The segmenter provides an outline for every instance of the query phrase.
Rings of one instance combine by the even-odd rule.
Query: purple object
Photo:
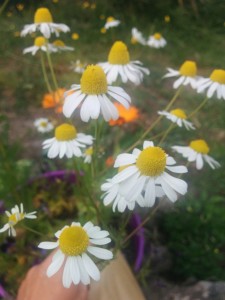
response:
[[[1,284],[0,285],[0,297],[4,297],[3,298],[7,296],[7,293]]]
[[[144,228],[140,228],[138,232],[136,233],[134,238],[136,246],[136,257],[135,261],[134,270],[137,271],[141,268],[144,256],[145,239],[144,234]],[[141,219],[139,214],[135,213],[132,216],[131,221],[131,225],[134,229],[138,227],[141,223]]]

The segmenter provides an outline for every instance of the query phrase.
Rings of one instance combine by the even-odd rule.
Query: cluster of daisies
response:
[[[70,119],[54,128],[54,136],[43,141],[43,147],[50,159],[65,157],[69,159],[82,157],[85,153],[85,162],[90,163],[92,159],[94,137],[78,132],[75,126],[71,124],[71,118],[79,115],[82,121],[87,122],[98,119],[102,116],[105,121],[115,120],[119,119],[119,113],[114,101],[125,109],[129,109],[131,104],[131,98],[123,88],[111,85],[119,79],[124,83],[129,81],[138,86],[150,72],[140,61],[132,61],[127,46],[121,41],[116,41],[110,50],[107,62],[101,62],[96,65],[88,65],[82,72],[80,83],[72,85],[70,90],[65,91],[62,111],[65,118]],[[136,148],[130,153],[122,153],[117,156],[114,166],[117,170],[116,174],[101,185],[102,197],[103,204],[112,206],[113,211],[123,212],[127,209],[132,210],[137,206],[144,207],[152,207],[157,199],[165,197],[173,202],[177,201],[178,197],[187,193],[187,183],[179,177],[188,172],[186,165],[178,165],[173,157],[168,154],[164,148],[146,140],[141,150]],[[83,225],[73,221],[70,226],[66,226],[55,233],[56,241],[41,242],[38,247],[46,250],[57,249],[46,271],[48,277],[53,276],[63,267],[62,282],[64,287],[68,288],[73,284],[89,284],[91,279],[100,280],[100,271],[94,259],[112,260],[113,256],[112,251],[101,247],[110,243],[109,232],[89,222]],[[187,61],[177,71],[170,68],[164,78],[177,77],[172,87],[176,88],[189,85],[199,93],[206,91],[207,98],[211,98],[215,93],[218,99],[225,99],[225,70],[214,70],[208,79],[197,76],[197,68],[195,62]],[[22,36],[39,30],[43,35],[44,43],[35,42],[45,51],[53,52],[48,40],[52,32],[58,36],[59,32],[70,30],[66,25],[53,23],[52,17],[48,9],[40,8],[35,12],[34,24],[26,25],[22,32]],[[173,150],[181,154],[190,162],[196,162],[196,169],[202,169],[205,161],[214,169],[221,165],[209,155],[209,147],[204,139],[191,140],[188,146],[172,146]],[[10,212],[6,211],[8,221],[0,231],[8,231],[10,235],[16,236],[15,225],[26,218],[31,219],[36,219],[36,212],[25,213],[21,203],[20,208],[16,205]],[[169,110],[159,111],[160,118],[164,117],[172,122],[174,126],[184,127],[188,130],[194,130],[195,126],[188,120],[188,115],[180,108]],[[36,120],[35,125],[40,132],[49,132],[53,131],[53,126],[46,118]],[[135,27],[133,31],[133,42],[146,43],[141,33]],[[112,18],[107,20],[106,29],[118,25],[119,21]],[[159,42],[161,38],[161,34],[155,34],[154,38]],[[146,44],[153,44],[151,36]]]

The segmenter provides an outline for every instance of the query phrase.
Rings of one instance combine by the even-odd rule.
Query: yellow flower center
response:
[[[14,225],[18,223],[20,220],[24,219],[24,214],[20,213],[15,213],[11,215],[10,215],[8,219],[8,221],[10,225]]]
[[[46,121],[42,121],[40,124],[40,126],[45,128],[46,126],[47,128],[47,122]]]
[[[76,128],[72,125],[64,123],[65,124],[59,125],[61,126],[56,127],[55,132],[55,138],[59,141],[69,141],[74,139],[75,137],[76,139],[77,133]]]
[[[94,65],[89,65],[86,69],[82,75],[80,83],[81,83],[81,89],[83,93],[87,94],[96,95],[101,94],[105,94],[107,91],[107,83],[106,76],[103,70],[100,66]]]
[[[155,32],[154,37],[156,40],[160,40],[162,37],[160,33],[156,33]]]
[[[34,23],[52,23],[53,21],[52,15],[51,15],[50,11],[46,8],[40,8],[36,10],[34,18]]]
[[[184,76],[195,77],[197,73],[197,67],[195,62],[193,61],[185,61],[181,66],[179,70],[180,74]]]
[[[131,43],[133,44],[137,44],[138,40],[137,42],[137,39],[134,37],[131,38]]]
[[[113,45],[109,53],[108,58],[108,62],[111,64],[125,65],[129,63],[130,61],[130,57],[129,52],[126,45],[122,42],[120,41],[116,41]]]
[[[173,109],[175,110],[171,110],[170,113],[181,119],[187,119],[187,116],[183,110],[179,109]]]
[[[136,162],[136,165],[142,175],[149,176],[153,177],[158,176],[163,173],[164,170],[166,165],[166,155],[164,151],[164,150],[159,147],[148,147],[141,152]]]
[[[208,154],[209,150],[210,150],[208,145],[207,144],[204,140],[198,139],[200,140],[195,140],[190,143],[189,146],[190,147],[197,152],[203,154]]]
[[[58,39],[59,40],[55,40],[53,43],[54,46],[59,47],[65,47],[65,43],[62,41]]]
[[[210,77],[211,80],[217,82],[221,84],[225,84],[225,70],[219,69],[214,70],[211,74]]]
[[[78,40],[79,38],[79,34],[77,33],[73,33],[71,37],[73,40]]]
[[[93,147],[90,147],[86,149],[85,152],[86,155],[90,155],[90,157],[93,153]]]
[[[41,37],[36,37],[34,41],[34,45],[38,47],[41,47],[45,45],[46,43],[46,39],[44,37],[40,36]]]
[[[86,232],[82,227],[78,226],[72,226],[65,228],[60,235],[59,240],[59,247],[62,252],[66,255],[71,256],[76,256],[82,254],[87,249],[89,242],[89,238]]]
[[[115,18],[111,16],[107,18],[106,22],[109,23],[115,21]]]

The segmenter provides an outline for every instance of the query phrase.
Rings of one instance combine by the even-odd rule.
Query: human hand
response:
[[[57,272],[55,275],[50,278],[47,277],[46,272],[48,267],[51,262],[54,251],[40,264],[31,268],[28,272],[26,276],[19,289],[18,294],[16,300],[63,300],[86,300],[88,292],[87,286],[81,285],[83,284],[77,285],[73,285],[69,288],[64,288],[62,282],[62,271]]]

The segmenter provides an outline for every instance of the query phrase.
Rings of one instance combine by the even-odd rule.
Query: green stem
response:
[[[175,127],[173,123],[172,123],[165,132],[161,139],[162,140],[160,140],[158,145],[162,144],[165,139],[174,127]]]
[[[0,16],[2,14],[9,1],[10,0],[5,0],[1,7],[0,8]]]
[[[54,86],[57,92],[58,88],[58,84],[55,74],[53,67],[53,66],[50,53],[48,48],[46,44],[46,50],[47,58],[51,74]],[[47,42],[48,44],[48,41]]]
[[[129,152],[131,150],[136,146],[150,133],[152,129],[154,129],[156,125],[160,122],[163,117],[163,115],[160,115],[152,124],[142,135],[137,142],[136,142],[131,146],[127,149],[126,148],[125,152]],[[164,110],[167,111],[169,110],[176,100],[180,93],[182,88],[182,85],[177,91],[173,97]]]
[[[200,104],[201,105],[197,106],[197,108],[187,117],[189,118],[193,117],[195,114],[199,112],[201,108],[205,105],[208,100],[207,96]]]
[[[47,74],[45,65],[44,60],[43,54],[41,50],[41,65],[44,78],[47,88],[49,93],[53,94],[53,91],[50,85]]]
[[[22,227],[29,231],[30,231],[41,236],[43,236],[43,234],[27,226],[23,224]]]

